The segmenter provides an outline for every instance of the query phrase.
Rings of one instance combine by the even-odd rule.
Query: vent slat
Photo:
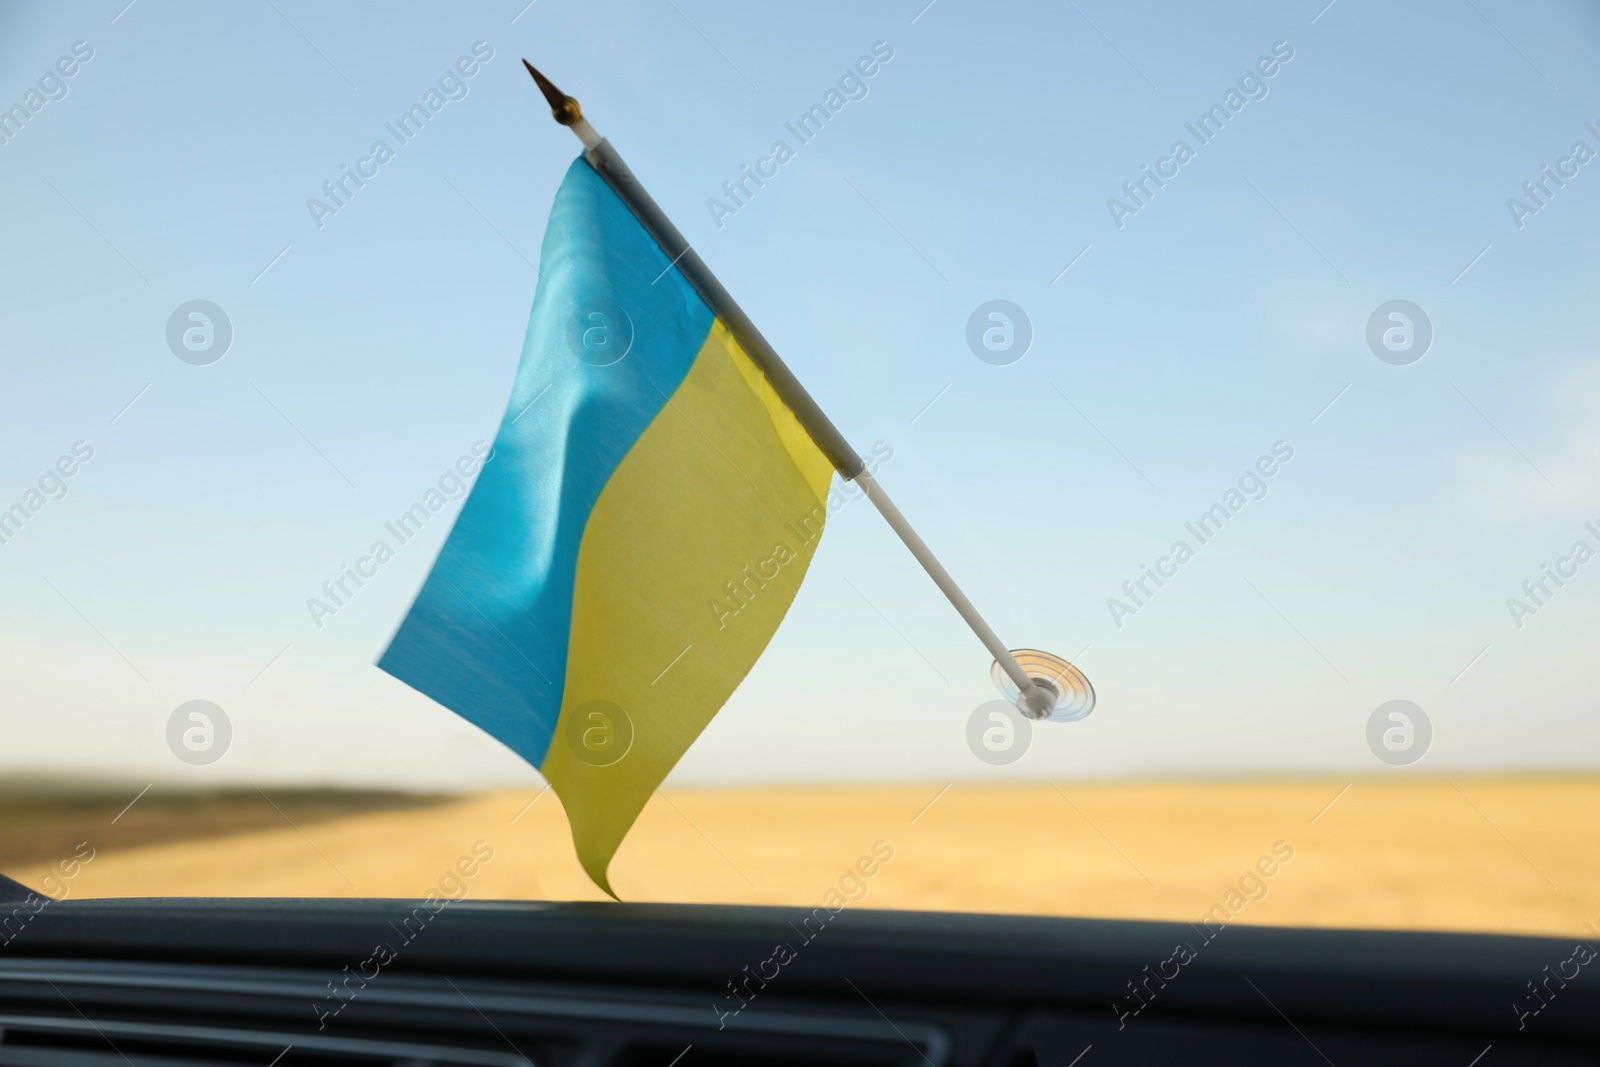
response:
[[[0,1067],[126,1067],[130,1061],[136,1067],[255,1067],[293,1049],[300,1056],[283,1061],[283,1067],[298,1067],[308,1059],[384,1067],[537,1067],[523,1056],[476,1049],[353,1038],[328,1037],[219,1027],[202,1027],[103,1019],[0,1015]],[[7,1056],[67,1057],[48,1064],[42,1059],[8,1061]],[[111,1059],[89,1046],[92,1042],[110,1047]],[[70,1057],[87,1057],[80,1062],[67,1062]],[[65,1041],[80,1047],[62,1047]]]

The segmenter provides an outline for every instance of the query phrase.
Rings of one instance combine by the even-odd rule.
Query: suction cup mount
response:
[[[1029,718],[1065,722],[1081,720],[1094,710],[1096,699],[1094,689],[1084,674],[1067,660],[1047,652],[1031,649],[1012,650],[1012,655],[1035,685],[1025,697],[1015,682],[997,660],[991,667],[991,676],[1001,694]]]

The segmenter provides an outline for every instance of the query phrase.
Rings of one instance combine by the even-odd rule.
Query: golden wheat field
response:
[[[865,907],[1194,921],[1220,904],[1235,923],[1485,931],[1569,936],[1600,927],[1600,778],[1459,778],[1451,780],[1116,784],[1055,782],[1002,787],[961,784],[859,788],[668,789],[656,795],[612,865],[613,883],[623,900],[816,906],[834,889]],[[0,871],[53,896],[247,896],[418,897],[433,889],[477,899],[604,900],[578,868],[561,805],[553,793],[503,791],[447,797],[248,790],[199,797],[154,788],[127,808],[127,797],[10,796],[0,800]],[[493,855],[469,879],[450,872],[475,848]],[[875,849],[888,862],[866,862],[870,879],[853,872]]]

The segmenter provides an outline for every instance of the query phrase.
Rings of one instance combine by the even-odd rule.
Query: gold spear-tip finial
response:
[[[562,125],[570,126],[582,120],[582,110],[577,100],[565,94],[524,58],[524,65],[537,84],[551,108],[554,119]]]

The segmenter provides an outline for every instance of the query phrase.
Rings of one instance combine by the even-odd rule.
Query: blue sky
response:
[[[476,442],[492,438],[523,336],[544,220],[577,141],[550,120],[518,59],[526,55],[581,101],[832,417],[862,450],[884,441],[881,480],[1006,640],[1079,660],[1101,694],[1094,716],[1038,727],[1031,751],[997,770],[972,758],[964,728],[992,696],[987,656],[866,503],[847,505],[830,525],[810,577],[768,653],[676,773],[678,782],[1131,777],[1591,768],[1600,762],[1587,665],[1600,605],[1600,561],[1514,621],[1506,602],[1581,539],[1600,550],[1600,385],[1592,313],[1600,162],[1578,170],[1520,227],[1506,204],[1575,145],[1600,151],[1600,17],[1580,4],[975,5],[958,1],[758,9],[706,0],[395,5],[380,14],[290,0],[224,6],[138,1],[0,6],[0,107],[54,94],[0,149],[5,390],[0,391],[0,508],[16,504],[76,442],[94,453],[0,550],[7,771],[222,780],[455,786],[537,778],[496,743],[372,666],[448,531],[450,511],[317,628],[305,605]],[[1294,451],[1252,501],[1131,616],[1107,606],[1279,441]],[[1407,771],[1390,771],[1366,747],[1367,718],[1381,702],[1407,698],[1433,724],[1431,750]],[[164,730],[172,709],[205,698],[226,709],[233,746],[221,761],[193,768],[173,759]],[[968,317],[993,298],[1028,315],[1032,344],[1006,366],[979,361],[966,345]],[[193,366],[165,338],[178,305],[197,298],[224,309],[234,333],[219,362]],[[1381,362],[1367,346],[1372,311],[1388,300],[1419,305],[1434,338],[1420,361]],[[894,52],[821,133],[799,146],[786,129],[879,42]],[[385,130],[474,48],[492,52],[409,144]],[[706,203],[782,138],[795,158],[721,226]],[[1208,144],[1185,129],[1274,52],[1291,56]],[[1120,227],[1106,202],[1184,140],[1195,155]],[[395,155],[320,227],[306,204],[385,139]],[[70,78],[47,80],[77,41],[92,49]]]

